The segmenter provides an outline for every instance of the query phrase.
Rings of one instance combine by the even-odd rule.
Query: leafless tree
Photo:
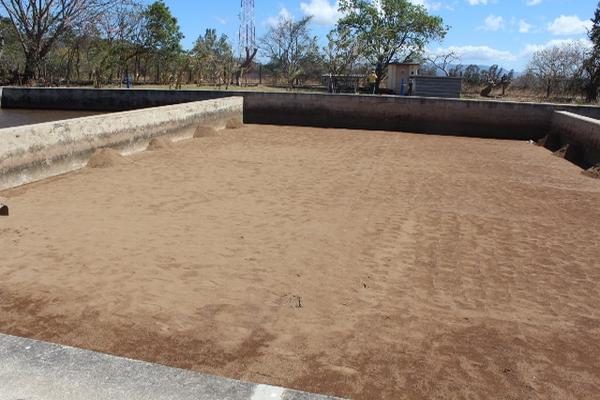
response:
[[[327,36],[328,42],[327,46],[323,47],[324,64],[330,74],[335,75],[339,75],[347,73],[352,70],[353,64],[359,59],[361,51],[359,43],[351,34],[350,30],[338,29],[333,29]]]
[[[34,79],[41,63],[58,39],[69,29],[73,30],[90,22],[111,3],[111,0],[0,0],[0,5],[6,13],[17,31],[17,36],[25,55],[25,65],[24,76],[27,81]]]
[[[145,50],[146,40],[144,27],[143,4],[137,0],[121,0],[112,6],[110,12],[100,13],[94,18],[94,23],[84,36],[96,38],[90,47],[90,57],[94,62],[92,74],[96,86],[100,86],[103,80],[114,75],[120,79],[123,75],[128,78],[130,74],[129,64],[131,60],[142,55]],[[134,68],[134,76],[137,72],[137,68]]]
[[[460,58],[456,52],[452,51],[447,53],[437,54],[432,54],[424,59],[431,64],[437,69],[443,72],[445,76],[450,76],[450,70],[452,65],[460,60]]]
[[[529,63],[527,70],[544,83],[546,93],[546,97],[550,97],[552,90],[562,82],[569,86],[569,81],[576,79],[581,72],[585,56],[585,50],[581,44],[577,42],[572,42],[557,46],[549,47],[538,51],[534,53]]]
[[[306,17],[298,21],[283,17],[279,21],[275,26],[271,27],[267,33],[260,41],[260,48],[262,53],[268,57],[275,71],[284,76],[289,86],[293,87],[300,77],[304,76],[312,64],[319,62],[319,52],[316,36],[311,36],[309,27],[310,17]]]

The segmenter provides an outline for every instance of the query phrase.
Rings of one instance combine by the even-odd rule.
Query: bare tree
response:
[[[434,54],[429,55],[424,59],[427,61],[437,69],[443,72],[445,76],[450,76],[450,69],[452,65],[460,60],[460,58],[457,53],[453,51],[449,51],[448,53]]]
[[[40,64],[47,55],[57,40],[68,30],[92,21],[95,16],[109,4],[110,0],[0,0],[0,5],[6,12],[17,32],[17,36],[25,54],[25,67],[24,76],[27,81],[34,79],[38,71]]]
[[[549,47],[538,51],[534,53],[529,63],[527,70],[544,83],[546,93],[546,97],[550,97],[552,90],[562,82],[569,86],[569,81],[575,79],[581,72],[585,56],[585,50],[581,44],[577,42],[573,42],[557,46]]]
[[[333,29],[327,36],[328,42],[327,46],[323,47],[324,63],[329,73],[333,75],[338,75],[347,73],[351,70],[353,65],[358,59],[361,53],[359,44],[347,29]]]
[[[288,85],[293,88],[295,84],[305,73],[308,67],[312,64],[319,62],[319,50],[317,44],[317,38],[311,35],[308,27],[311,17],[306,17],[296,22],[290,18],[282,17],[276,25],[270,28],[266,35],[260,41],[260,46],[261,50],[270,60],[270,62],[277,72],[284,76]]]
[[[130,60],[143,54],[146,50],[146,34],[144,29],[143,6],[138,0],[122,0],[111,8],[111,12],[102,13],[95,18],[95,23],[84,36],[93,36],[96,40],[91,44],[90,54],[94,63],[92,70],[95,86],[100,86],[103,81],[114,76],[121,78],[123,74],[128,78],[130,73],[129,66]]]

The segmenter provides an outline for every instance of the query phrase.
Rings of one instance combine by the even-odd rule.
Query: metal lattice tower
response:
[[[241,60],[246,60],[255,53],[256,47],[255,13],[255,0],[241,0],[240,22],[239,33],[239,55]]]

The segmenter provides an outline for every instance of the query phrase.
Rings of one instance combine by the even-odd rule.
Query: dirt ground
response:
[[[579,168],[539,147],[521,142],[377,132],[262,126],[249,126],[127,158],[130,162],[110,168],[89,169],[1,193],[0,197],[10,206],[11,217],[0,219],[0,332],[46,340],[223,376],[360,399],[592,399],[600,392],[600,181],[584,176]]]

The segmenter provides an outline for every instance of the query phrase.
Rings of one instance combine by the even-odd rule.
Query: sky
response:
[[[446,37],[442,42],[430,43],[428,49],[430,53],[453,51],[460,56],[460,63],[485,65],[498,64],[508,69],[524,70],[532,53],[545,47],[569,41],[579,41],[584,45],[589,45],[586,33],[599,0],[409,0],[413,3],[423,4],[431,14],[440,16],[450,28]],[[191,48],[196,38],[208,28],[215,28],[218,32],[227,34],[236,47],[239,20],[240,0],[164,0],[177,18],[185,36],[184,47]],[[281,15],[299,18],[309,14],[313,16],[312,27],[314,34],[323,38],[334,26],[339,16],[335,0],[256,0],[256,22],[257,36],[263,35],[270,25]]]

